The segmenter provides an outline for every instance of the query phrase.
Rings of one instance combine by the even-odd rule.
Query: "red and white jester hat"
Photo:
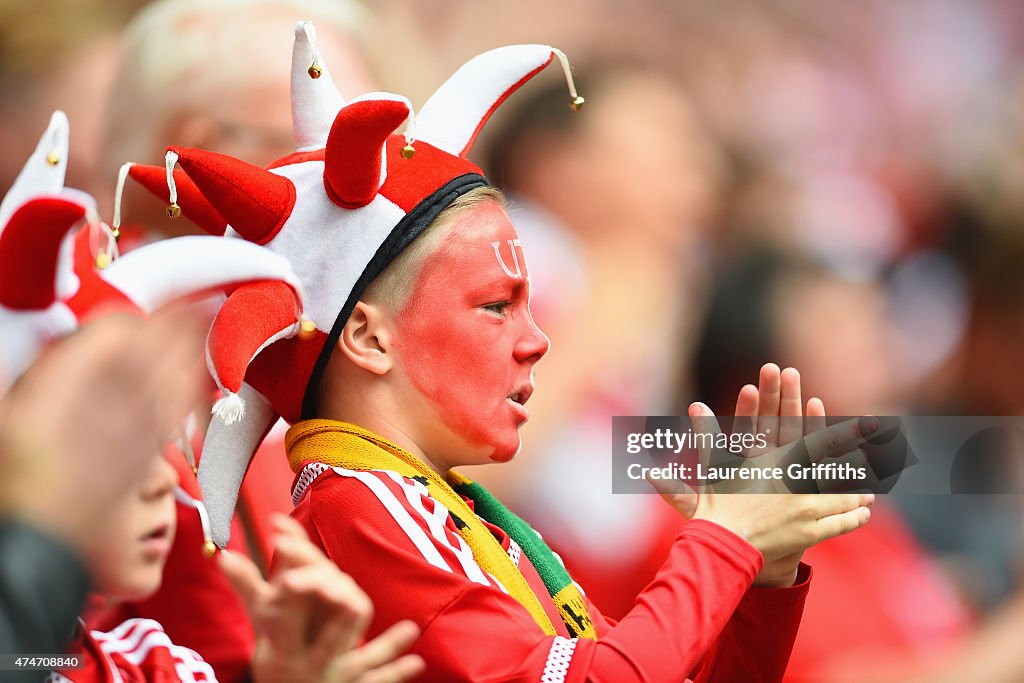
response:
[[[63,186],[68,146],[68,121],[63,112],[56,111],[35,150],[0,205],[0,387],[4,388],[17,379],[49,342],[77,329],[84,321],[111,310],[146,315],[171,302],[211,295],[222,295],[254,282],[279,291],[292,322],[290,333],[298,333],[301,322],[301,284],[284,257],[252,244],[209,237],[185,237],[153,243],[117,259],[115,234],[99,220],[92,196]],[[100,236],[99,254],[94,254],[92,243]]]
[[[199,474],[218,543],[225,544],[237,492],[253,453],[279,414],[291,423],[313,415],[320,380],[341,330],[366,287],[454,198],[487,183],[480,169],[466,158],[477,136],[492,113],[513,92],[557,58],[564,69],[574,109],[580,106],[567,60],[559,50],[543,45],[508,46],[483,53],[462,66],[428,101],[417,116],[405,96],[373,92],[345,102],[318,56],[311,22],[296,25],[292,67],[292,111],[298,151],[263,169],[214,152],[171,147],[167,156],[167,186],[163,186],[163,169],[134,167],[129,174],[170,202],[169,215],[180,209],[207,231],[256,242],[288,258],[303,282],[307,315],[313,326],[302,338],[274,339],[268,334],[274,330],[255,292],[236,293],[227,300],[214,323],[207,343],[210,369],[225,394],[207,436]],[[171,173],[176,163],[188,174]],[[394,132],[405,122],[404,134]]]
[[[150,244],[117,259],[116,233],[99,220],[92,196],[64,187],[68,148],[68,119],[58,110],[0,207],[0,392],[7,389],[30,365],[48,343],[77,329],[84,321],[113,310],[144,316],[171,302],[223,294],[255,285],[270,293],[267,298],[291,322],[284,334],[298,334],[302,320],[301,284],[284,257],[253,244],[210,237],[184,237]],[[197,509],[204,531],[204,553],[213,554],[209,519],[203,506],[178,486],[174,494],[179,501]]]

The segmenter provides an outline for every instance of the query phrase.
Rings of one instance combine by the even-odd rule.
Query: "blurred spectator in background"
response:
[[[313,20],[317,30],[317,45],[342,95],[348,98],[375,89],[359,40],[370,17],[357,2],[320,0],[163,0],[148,5],[124,30],[119,63],[106,109],[101,171],[109,186],[124,161],[162,165],[165,148],[170,144],[214,150],[262,166],[295,151],[289,102],[290,70],[280,66],[289,63],[293,39],[291,28],[300,20]],[[163,235],[200,231],[184,217],[174,222],[165,218],[162,205],[143,189],[129,185],[125,194],[125,222]],[[109,191],[100,196],[113,198]]]
[[[108,193],[113,178],[99,176],[104,108],[118,60],[118,32],[145,0],[45,0],[29,3],[7,0],[0,3],[0,103],[0,151],[0,189],[9,187],[22,164],[21,146],[25,140],[35,138],[37,124],[57,108],[66,111],[76,131],[70,153],[75,162],[68,170],[68,184],[93,192]]]

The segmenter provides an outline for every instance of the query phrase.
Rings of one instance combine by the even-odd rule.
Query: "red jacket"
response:
[[[65,670],[50,675],[47,683],[63,683],[70,681],[77,683],[215,683],[217,679],[211,666],[192,650],[173,644],[158,622],[146,619],[129,619],[106,632],[98,630],[83,631],[68,652],[82,655],[83,664],[81,668]]]
[[[448,512],[416,482],[385,471],[360,472],[332,467],[313,479],[316,470],[307,466],[298,479],[296,498],[302,497],[293,514],[325,552],[370,595],[376,610],[368,637],[373,637],[398,620],[413,619],[423,631],[413,650],[427,661],[424,681],[603,681],[619,683],[634,681],[694,681],[739,682],[780,681],[800,622],[810,571],[802,566],[797,586],[785,589],[757,589],[750,586],[763,561],[760,553],[740,537],[708,521],[692,521],[683,528],[658,576],[640,593],[632,610],[618,623],[604,618],[592,603],[587,604],[600,640],[570,639],[540,578],[530,561],[501,529],[488,524],[545,608],[559,635],[545,635],[526,610],[475,563]]]

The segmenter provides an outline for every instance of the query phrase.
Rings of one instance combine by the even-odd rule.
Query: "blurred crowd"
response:
[[[820,396],[830,414],[1018,415],[1024,408],[1024,174],[1024,7],[1010,0],[825,3],[797,0],[682,3],[665,0],[484,3],[454,0],[348,2],[292,0],[48,0],[31,4],[1,0],[0,16],[0,189],[11,185],[51,109],[67,110],[73,132],[67,183],[91,192],[109,216],[118,166],[126,160],[160,165],[166,144],[209,148],[263,165],[293,150],[286,64],[292,43],[280,25],[313,18],[335,80],[345,97],[376,89],[404,93],[417,105],[467,56],[497,45],[521,42],[556,44],[571,57],[584,108],[577,114],[565,106],[564,84],[551,74],[524,86],[485,130],[473,158],[511,199],[513,221],[530,255],[534,315],[553,345],[536,372],[539,386],[518,457],[478,478],[545,535],[591,598],[609,615],[622,616],[663,560],[681,522],[657,497],[610,494],[611,416],[684,414],[689,401],[702,400],[719,414],[732,414],[734,393],[768,361],[799,368],[807,396]],[[1020,584],[1023,508],[1018,497],[893,496],[877,504],[873,523],[858,533],[829,541],[807,553],[816,574],[788,675],[795,681],[1008,681],[1024,679],[1024,661],[1011,636],[1024,625],[1024,593]],[[122,209],[126,248],[199,229],[164,219],[161,202],[128,185]]]

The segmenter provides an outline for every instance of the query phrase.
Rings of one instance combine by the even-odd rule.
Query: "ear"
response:
[[[394,364],[394,356],[392,350],[393,329],[390,316],[381,307],[358,300],[337,342],[337,348],[355,365],[377,375],[383,375],[390,371]]]

